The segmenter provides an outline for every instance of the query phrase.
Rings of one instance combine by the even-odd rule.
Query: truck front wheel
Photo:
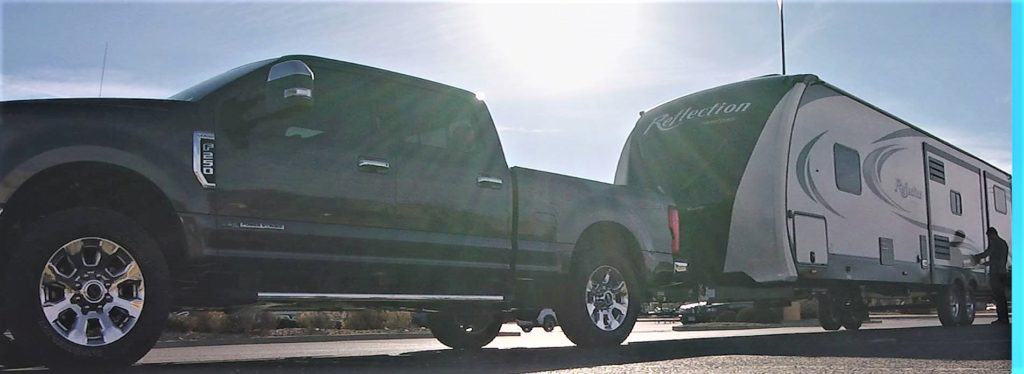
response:
[[[488,344],[498,335],[503,321],[498,315],[490,314],[440,312],[429,315],[429,327],[435,338],[448,347],[456,349],[478,349]]]
[[[14,341],[21,352],[32,352],[45,366],[65,368],[114,368],[127,366],[137,361],[151,349],[162,332],[169,310],[169,278],[166,264],[157,244],[135,221],[115,211],[93,208],[76,208],[47,216],[30,227],[30,231],[15,249],[7,268],[4,289]]]
[[[628,336],[633,328],[640,310],[639,284],[630,264],[615,253],[589,255],[581,259],[570,276],[568,287],[557,310],[557,317],[564,333],[575,345],[583,347],[612,346],[621,344]]]

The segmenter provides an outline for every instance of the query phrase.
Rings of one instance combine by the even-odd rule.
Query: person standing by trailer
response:
[[[992,324],[1009,324],[1008,311],[1008,305],[1006,295],[1006,284],[1008,280],[1006,264],[1008,255],[1008,245],[1003,239],[999,237],[998,232],[994,227],[989,227],[986,233],[989,240],[989,244],[985,251],[973,256],[976,262],[985,257],[989,257],[989,281],[995,304],[997,308],[997,320]]]

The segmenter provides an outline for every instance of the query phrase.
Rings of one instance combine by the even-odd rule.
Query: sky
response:
[[[622,146],[642,110],[699,90],[781,71],[777,2],[687,2],[570,4],[270,2],[255,3],[123,2],[3,2],[1,9],[0,97],[4,100],[58,97],[96,97],[103,76],[102,96],[164,98],[207,78],[246,63],[287,54],[310,54],[383,68],[463,88],[483,95],[496,122],[509,164],[611,182]],[[1010,2],[785,2],[787,73],[812,73],[1010,172]],[[102,70],[105,45],[107,49],[106,70]]]

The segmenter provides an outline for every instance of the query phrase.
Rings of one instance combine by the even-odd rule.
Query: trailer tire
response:
[[[958,324],[962,326],[968,326],[972,325],[975,319],[976,311],[976,302],[973,291],[970,287],[965,287],[962,292],[962,299],[963,303],[961,308],[962,312]]]
[[[434,337],[444,345],[454,349],[479,349],[485,346],[495,339],[499,332],[503,321],[497,315],[485,314],[462,314],[450,312],[440,312],[429,316],[429,327]]]
[[[842,325],[845,329],[853,331],[859,330],[864,322],[853,313],[848,312],[843,314],[842,321]]]
[[[956,283],[943,287],[936,296],[936,306],[940,323],[944,326],[950,327],[959,325],[963,314],[963,303],[962,286]]]
[[[838,330],[843,326],[839,318],[842,315],[837,303],[833,302],[832,298],[827,295],[820,295],[817,297],[818,307],[818,318],[820,326],[827,331],[834,331]]]
[[[4,289],[10,329],[14,336],[14,346],[20,352],[31,353],[31,358],[51,368],[112,369],[127,367],[141,358],[153,347],[163,330],[168,313],[170,300],[170,279],[166,263],[157,243],[133,220],[115,211],[95,208],[73,208],[44,217],[29,229],[27,234],[14,249],[6,270]]]
[[[622,343],[631,333],[640,311],[640,286],[630,263],[615,252],[591,251],[579,259],[569,276],[568,291],[563,295],[556,311],[558,321],[567,337],[576,345],[582,347],[597,347],[616,346]],[[631,301],[630,294],[635,294]]]

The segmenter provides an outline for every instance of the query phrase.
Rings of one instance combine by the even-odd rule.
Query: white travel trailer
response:
[[[616,175],[616,183],[658,188],[674,198],[681,214],[681,250],[675,257],[678,285],[704,290],[710,299],[791,299],[818,296],[820,321],[825,329],[857,329],[866,317],[870,299],[891,298],[906,306],[912,299],[936,304],[944,326],[972,324],[976,301],[990,296],[985,266],[974,263],[971,256],[987,247],[986,227],[995,227],[1006,241],[1010,241],[1010,174],[812,75],[760,77],[699,92],[665,103],[643,113],[624,148]]]

